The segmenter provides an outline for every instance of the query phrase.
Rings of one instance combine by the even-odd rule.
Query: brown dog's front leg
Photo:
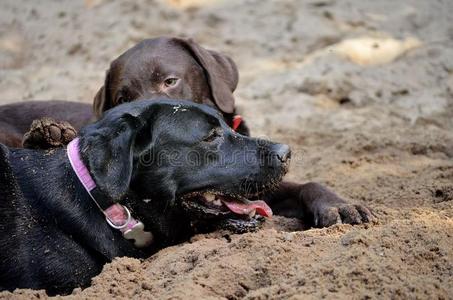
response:
[[[311,182],[304,184],[300,184],[289,182],[282,182],[277,190],[269,195],[266,200],[273,210],[275,214],[291,217],[298,217],[303,219],[309,225],[316,227],[327,227],[338,223],[359,224],[373,221],[374,218],[369,209],[360,204],[351,204],[341,198],[333,192],[320,184]]]
[[[24,148],[35,149],[47,149],[61,147],[66,145],[76,137],[77,132],[72,125],[67,122],[63,121],[57,121],[51,118],[46,117],[36,120],[34,120],[31,126],[29,131],[23,136],[22,144]]]

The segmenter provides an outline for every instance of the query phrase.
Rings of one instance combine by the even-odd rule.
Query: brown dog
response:
[[[130,49],[113,61],[107,73],[104,85],[95,96],[93,109],[96,117],[100,117],[103,112],[119,104],[140,99],[156,99],[160,98],[189,99],[194,102],[207,104],[215,107],[222,112],[227,123],[232,126],[235,113],[233,92],[238,84],[238,73],[235,64],[229,57],[214,51],[207,50],[190,40],[163,37],[143,41]],[[263,196],[276,214],[304,218],[307,224],[321,227],[343,222],[354,224],[371,221],[373,217],[369,210],[361,205],[351,205],[324,187],[316,183],[299,184],[283,182],[277,191]],[[82,104],[68,108],[68,102],[36,102],[33,107],[22,103],[6,110],[0,109],[0,120],[7,120],[0,127],[4,140],[0,138],[0,142],[9,145],[16,144],[33,120],[42,117],[51,117],[69,121],[78,129],[80,125],[88,123],[91,116],[87,115],[88,108]],[[36,121],[25,137],[24,144],[33,147],[53,147],[64,144],[71,138],[71,130],[66,123],[45,119]],[[236,131],[245,135],[250,134],[243,121]],[[4,119],[10,110],[15,110],[14,118]]]
[[[34,120],[49,117],[58,120],[68,121],[77,131],[83,125],[100,117],[103,112],[121,103],[141,99],[155,99],[159,98],[180,99],[189,99],[195,102],[213,106],[222,112],[228,124],[232,125],[235,112],[233,92],[238,84],[238,72],[235,63],[227,56],[217,52],[205,49],[193,41],[183,39],[163,37],[145,40],[128,50],[112,62],[110,68],[107,72],[104,85],[95,96],[93,105],[94,117],[88,104],[59,101],[23,102],[0,107],[0,142],[11,147],[21,147],[22,139]],[[35,122],[23,140],[23,145],[30,148],[50,148],[65,144],[71,140],[65,137],[65,132],[74,130],[65,122],[57,122],[46,119]],[[236,131],[248,135],[248,129],[243,121]]]

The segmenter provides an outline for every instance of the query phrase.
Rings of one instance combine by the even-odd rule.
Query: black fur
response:
[[[119,106],[107,112],[101,120],[84,128],[80,134],[80,146],[82,158],[102,193],[113,202],[119,202],[128,206],[134,216],[145,224],[146,229],[153,232],[155,239],[151,249],[140,251],[107,224],[103,215],[86,192],[74,173],[66,156],[66,148],[47,151],[8,148],[0,144],[0,289],[12,290],[16,288],[46,289],[49,294],[68,293],[75,287],[88,285],[92,277],[100,272],[104,264],[119,256],[143,257],[160,248],[184,240],[193,233],[190,213],[180,205],[184,195],[195,191],[214,190],[230,195],[245,194],[239,189],[246,182],[254,182],[246,193],[255,193],[275,186],[286,172],[289,150],[287,146],[242,136],[232,131],[217,111],[206,106],[184,101],[161,100],[157,101],[141,100]]]

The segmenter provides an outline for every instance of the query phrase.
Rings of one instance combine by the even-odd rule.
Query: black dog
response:
[[[92,277],[100,272],[104,264],[119,256],[143,257],[155,250],[185,239],[193,233],[193,220],[216,226],[227,225],[240,231],[253,227],[261,218],[254,215],[270,216],[270,208],[262,201],[250,201],[246,199],[273,188],[287,171],[290,154],[289,146],[243,136],[232,131],[217,111],[207,106],[184,101],[161,100],[157,101],[141,100],[119,106],[108,111],[101,120],[82,129],[79,137],[68,146],[68,150],[62,148],[49,151],[13,149],[0,145],[0,289],[12,290],[16,288],[46,289],[49,294],[70,292],[75,287],[88,285]],[[128,222],[134,222],[132,227],[114,229]],[[145,251],[134,246],[149,246]],[[247,183],[246,191],[240,187]],[[135,219],[144,223],[144,228]]]

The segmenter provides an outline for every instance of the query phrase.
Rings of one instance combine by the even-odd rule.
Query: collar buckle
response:
[[[105,217],[107,222],[112,228],[120,230],[126,228],[132,220],[130,212],[128,208],[119,204],[114,204],[108,208],[104,211]],[[121,218],[119,221],[123,221],[123,224],[119,225],[115,224],[115,219],[114,221],[115,216],[112,216],[112,211],[117,210],[117,208],[126,212],[126,219]]]

